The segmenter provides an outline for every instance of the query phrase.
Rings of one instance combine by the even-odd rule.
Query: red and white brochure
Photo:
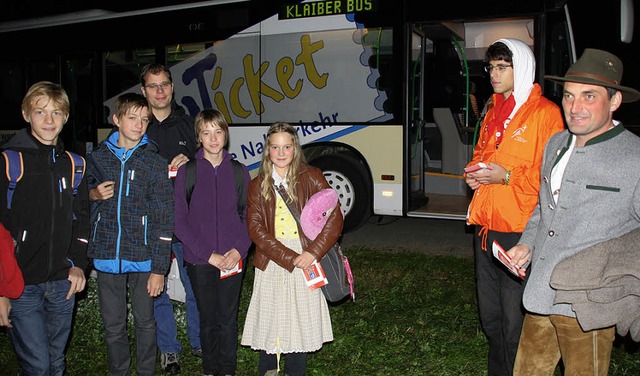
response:
[[[506,266],[511,273],[517,276],[522,279],[525,277],[519,274],[519,269],[514,266],[510,264],[511,258],[508,254],[494,239],[492,247],[493,254],[502,264]]]
[[[468,173],[473,172],[475,172],[481,170],[489,169],[489,166],[482,162],[477,163],[477,164],[467,167],[464,168],[464,171]]]
[[[177,175],[178,168],[174,167],[170,165],[168,167],[168,177],[171,178],[175,178]]]
[[[231,269],[225,271],[223,270],[220,271],[220,279],[223,279],[239,273],[242,271],[242,259],[240,259],[236,265]]]
[[[303,274],[305,278],[308,287],[312,290],[316,289],[328,284],[325,273],[320,263],[316,259],[309,268],[303,270]]]

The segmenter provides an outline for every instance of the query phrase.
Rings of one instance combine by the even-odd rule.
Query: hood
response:
[[[112,152],[121,160],[127,160],[133,153],[137,149],[142,146],[146,145],[150,146],[152,150],[156,151],[154,144],[149,144],[147,134],[143,135],[141,140],[134,148],[127,150],[123,147],[119,147],[118,144],[119,132],[114,130],[107,139],[103,141],[104,146],[108,148]]]
[[[530,47],[525,43],[517,39],[507,38],[503,38],[496,41],[504,43],[513,54],[512,62],[513,66],[514,82],[514,88],[512,94],[514,96],[515,106],[509,117],[511,120],[521,105],[525,103],[529,96],[534,85],[535,70],[536,68],[535,57]]]

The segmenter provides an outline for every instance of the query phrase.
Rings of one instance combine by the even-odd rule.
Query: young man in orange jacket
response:
[[[558,106],[542,96],[540,85],[533,82],[535,71],[535,58],[529,46],[517,39],[499,39],[488,48],[485,58],[487,64],[485,69],[489,74],[494,93],[491,99],[493,106],[488,112],[483,122],[472,160],[468,166],[483,162],[487,168],[465,174],[466,183],[475,191],[468,212],[467,224],[476,226],[474,238],[475,248],[477,289],[480,321],[489,341],[488,375],[512,375],[524,314],[522,306],[523,281],[499,263],[492,255],[492,243],[496,240],[506,251],[516,244],[538,200],[540,168],[545,144],[552,135],[564,129],[562,114]]]

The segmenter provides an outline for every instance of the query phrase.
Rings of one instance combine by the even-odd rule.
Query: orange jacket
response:
[[[505,131],[500,146],[496,149],[495,135],[487,133],[487,124],[495,115],[493,109],[489,110],[483,122],[472,160],[468,166],[481,162],[495,162],[511,172],[508,185],[498,184],[481,185],[474,193],[469,209],[467,223],[482,226],[484,231],[489,230],[501,232],[522,232],[537,202],[540,183],[540,171],[545,144],[552,135],[564,129],[563,117],[558,106],[542,96],[540,86],[535,84],[527,100],[518,110]]]

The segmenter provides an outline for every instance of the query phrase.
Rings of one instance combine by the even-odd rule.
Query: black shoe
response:
[[[192,355],[197,357],[202,358],[202,349],[200,348],[192,348],[192,352],[191,350]]]

